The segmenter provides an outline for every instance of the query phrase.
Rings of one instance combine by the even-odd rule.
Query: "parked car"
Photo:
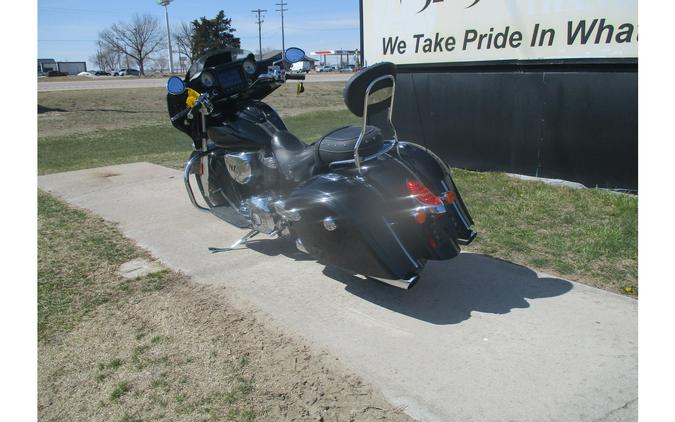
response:
[[[93,76],[93,74],[89,72],[85,71],[78,73],[77,76]]]
[[[94,73],[95,76],[108,76],[112,75],[108,72],[100,70],[96,71]]]
[[[118,74],[118,76],[126,76],[131,75],[138,76],[140,75],[140,71],[136,69],[126,68],[122,69],[121,69],[117,72]]]
[[[57,70],[52,70],[47,73],[47,76],[50,77],[63,76],[67,76],[67,73],[61,72]]]
[[[321,66],[316,70],[319,72],[331,72],[335,70],[336,69],[335,66]]]

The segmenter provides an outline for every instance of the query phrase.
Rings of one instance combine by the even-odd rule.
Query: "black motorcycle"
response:
[[[214,252],[235,249],[260,233],[272,236],[291,236],[299,250],[325,263],[408,290],[416,283],[427,260],[446,260],[457,256],[461,247],[476,238],[473,222],[445,163],[431,151],[414,143],[399,141],[391,119],[396,83],[396,66],[391,63],[380,63],[359,71],[345,84],[344,101],[350,111],[363,119],[362,125],[336,128],[312,144],[305,144],[289,131],[279,115],[261,100],[290,79],[304,79],[305,75],[285,73],[290,64],[304,59],[305,53],[296,47],[284,51],[283,60],[256,61],[252,52],[236,49],[211,51],[198,59],[189,69],[184,80],[172,76],[167,83],[167,103],[173,125],[193,138],[194,150],[185,168],[184,179],[189,199],[196,208],[209,212],[233,225],[251,230],[228,249],[210,248]],[[369,114],[382,117],[392,135],[386,139],[381,129],[369,124]],[[193,178],[206,204],[201,206],[192,189]]]

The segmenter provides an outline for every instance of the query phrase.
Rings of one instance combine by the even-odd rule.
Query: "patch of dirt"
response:
[[[38,381],[38,408],[40,421],[86,420],[95,421],[168,419],[172,420],[367,421],[373,420],[406,421],[412,420],[399,409],[392,408],[378,392],[341,366],[335,358],[324,352],[318,352],[300,341],[289,337],[251,312],[233,308],[223,289],[196,285],[177,274],[168,285],[159,290],[131,296],[127,303],[100,305],[90,318],[86,318],[71,331],[39,344]]]

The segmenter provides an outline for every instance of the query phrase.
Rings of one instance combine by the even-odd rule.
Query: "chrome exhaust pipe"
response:
[[[413,288],[418,281],[420,276],[416,274],[408,279],[398,279],[394,280],[375,277],[370,276],[368,277],[380,282],[391,285],[395,287],[400,288],[405,290],[409,290]]]
[[[303,244],[301,239],[300,238],[296,238],[296,248],[301,252],[309,255],[309,253]]]

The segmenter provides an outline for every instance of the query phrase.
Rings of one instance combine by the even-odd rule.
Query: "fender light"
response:
[[[423,204],[436,207],[437,206],[441,206],[443,203],[440,198],[432,193],[425,185],[418,181],[411,179],[406,180],[406,185],[408,192]]]
[[[419,211],[415,213],[415,219],[417,223],[421,225],[425,223],[427,219],[427,215],[425,211]]]

